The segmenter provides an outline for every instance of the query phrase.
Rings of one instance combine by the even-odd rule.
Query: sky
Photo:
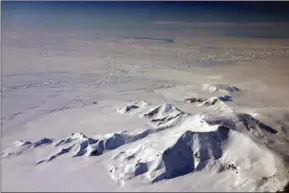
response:
[[[210,25],[217,23],[224,23],[230,26],[217,26],[222,33],[234,30],[232,24],[245,24],[252,28],[252,23],[270,23],[270,29],[274,24],[276,32],[287,31],[282,25],[289,25],[289,2],[229,2],[225,1],[221,2],[198,1],[186,1],[182,2],[178,1],[157,1],[139,1],[131,2],[133,1],[122,2],[118,1],[114,2],[106,1],[88,1],[84,2],[78,1],[52,1],[48,2],[38,1],[21,1],[23,2],[10,1],[2,2],[2,28],[14,27],[55,29],[85,29],[89,30],[98,29],[108,30],[112,29],[123,30],[131,30],[166,29],[168,30],[194,28],[195,23]],[[282,22],[281,26],[277,24]]]

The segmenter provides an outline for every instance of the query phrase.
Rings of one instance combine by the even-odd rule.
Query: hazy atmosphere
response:
[[[202,191],[229,191],[274,192],[288,190],[289,168],[289,2],[173,2],[148,2],[46,1],[1,1],[1,83],[2,191]]]

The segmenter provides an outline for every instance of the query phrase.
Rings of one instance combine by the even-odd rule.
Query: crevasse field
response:
[[[32,29],[11,26],[3,28],[2,33],[1,121],[2,131],[2,191],[203,191],[265,191],[275,192],[284,188],[289,179],[289,86],[289,39],[260,38],[225,36],[216,35],[188,28],[167,29],[163,26],[171,23],[155,22],[153,30],[140,29],[132,31],[124,30],[120,32],[97,30],[61,30],[44,28]]]

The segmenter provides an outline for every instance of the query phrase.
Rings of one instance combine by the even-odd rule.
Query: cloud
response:
[[[259,22],[260,23],[254,22],[239,23],[237,22],[190,22],[172,21],[154,21],[151,23],[158,25],[176,25],[183,26],[202,27],[213,27],[232,26],[239,26],[248,27],[252,26],[253,27],[257,26],[261,27],[272,26],[289,26],[289,23],[281,22],[277,23],[279,22]]]

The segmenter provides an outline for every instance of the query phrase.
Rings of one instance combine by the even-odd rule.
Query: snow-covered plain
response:
[[[183,34],[172,34],[168,37],[162,37],[158,34],[149,38],[141,38],[106,36],[92,37],[87,34],[67,32],[60,33],[43,31],[38,33],[26,30],[20,34],[12,31],[3,31],[2,62],[2,111],[1,115],[2,133],[2,191],[273,191],[282,190],[289,178],[288,158],[289,154],[289,74],[288,59],[289,53],[288,40],[276,40],[216,37],[195,37]]]

